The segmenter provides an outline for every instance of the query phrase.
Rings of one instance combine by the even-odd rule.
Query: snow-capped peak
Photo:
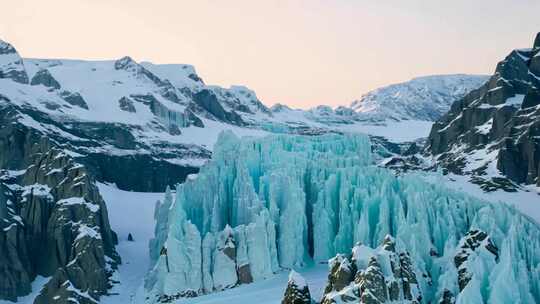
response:
[[[365,94],[358,100],[354,101],[351,106],[355,111],[362,114],[370,119],[377,120],[384,120],[388,119],[399,120],[425,120],[432,121],[443,115],[449,108],[451,103],[461,98],[471,91],[481,86],[488,78],[488,76],[478,75],[469,75],[457,74],[455,75],[441,75],[418,77],[406,82],[391,85],[376,89]]]

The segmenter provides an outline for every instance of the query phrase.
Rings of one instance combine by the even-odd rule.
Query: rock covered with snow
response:
[[[395,240],[387,234],[380,247],[372,249],[364,245],[357,245],[353,247],[351,256],[338,255],[329,262],[330,271],[327,285],[321,303],[325,304],[336,303],[388,303],[392,302],[407,303],[422,303],[422,297],[412,262],[406,251],[397,252]],[[342,276],[343,270],[337,272],[336,259],[340,261],[341,266],[346,261],[346,267],[340,266],[341,269],[347,269],[347,276]],[[335,283],[339,281],[339,286]]]
[[[60,89],[60,85],[56,79],[55,79],[47,69],[42,69],[37,72],[32,78],[30,82],[31,85],[42,85],[49,88],[54,89]]]
[[[153,267],[145,283],[149,303],[209,293],[249,282],[240,280],[240,268],[254,281],[267,278],[280,269],[294,268],[331,258],[329,284],[325,298],[331,303],[335,297],[379,301],[434,302],[444,298],[466,299],[478,291],[484,299],[500,296],[491,286],[499,286],[502,273],[507,272],[513,276],[520,291],[511,295],[524,301],[539,296],[537,286],[540,267],[540,231],[537,225],[504,204],[490,204],[450,190],[441,185],[430,184],[413,175],[397,177],[387,170],[371,165],[371,148],[367,137],[355,135],[292,136],[271,136],[263,138],[239,138],[228,132],[222,134],[214,150],[214,159],[202,168],[197,178],[178,186],[174,198],[169,193],[162,204],[158,205],[156,235],[151,244]],[[470,279],[463,291],[459,289],[459,275]],[[460,253],[458,260],[468,260],[456,267],[455,256],[465,249],[467,257]],[[520,267],[508,268],[504,255]],[[500,248],[498,261],[491,251]],[[372,290],[363,295],[359,290]],[[532,270],[524,274],[523,269]]]
[[[312,302],[310,293],[309,288],[305,280],[300,274],[293,270],[292,269],[289,275],[288,282],[283,299],[281,303],[284,304],[311,304]]]
[[[0,39],[0,79],[5,78],[10,79],[16,82],[20,83],[27,84],[29,80],[24,66],[23,61],[18,53],[14,47],[10,44]]]
[[[352,103],[351,108],[360,114],[362,118],[368,120],[383,121],[388,119],[399,120],[422,120],[433,121],[439,118],[448,111],[452,103],[462,98],[471,91],[480,87],[484,82],[488,80],[488,76],[466,75],[459,74],[457,75],[448,75],[428,76],[416,78],[409,81],[380,88],[367,93],[358,100]]]
[[[540,142],[538,141],[540,121],[540,48],[536,46],[530,49],[516,49],[497,65],[495,73],[486,84],[453,104],[449,112],[433,125],[426,148],[441,166],[454,173],[473,175],[472,181],[481,185],[487,191],[501,188],[508,191],[515,191],[511,182],[531,184],[540,184],[538,177]]]

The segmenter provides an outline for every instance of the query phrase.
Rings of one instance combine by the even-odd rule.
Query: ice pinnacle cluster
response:
[[[369,289],[377,304],[393,299],[416,302],[437,302],[445,297],[466,303],[465,299],[480,299],[494,303],[503,303],[508,297],[526,303],[540,300],[540,231],[536,225],[513,209],[503,204],[491,204],[428,182],[417,176],[396,177],[392,172],[372,165],[369,137],[358,135],[289,136],[271,136],[263,138],[239,138],[228,132],[221,134],[214,151],[213,160],[202,168],[198,176],[177,187],[175,194],[168,190],[165,200],[157,205],[155,238],[151,241],[150,250],[153,266],[145,281],[148,303],[167,302],[183,297],[191,297],[267,278],[280,269],[301,267],[312,261],[325,261],[339,254],[331,264],[347,271],[341,272],[329,290],[337,294],[353,281],[361,290]],[[353,257],[344,256],[354,247]]]

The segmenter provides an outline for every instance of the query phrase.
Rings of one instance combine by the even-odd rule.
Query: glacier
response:
[[[378,246],[391,236],[396,252],[406,253],[417,284],[417,297],[422,303],[437,302],[450,297],[461,303],[477,303],[474,299],[492,303],[505,303],[505,299],[525,303],[540,302],[540,231],[538,225],[511,206],[486,202],[436,183],[431,183],[416,175],[395,176],[392,171],[374,166],[369,137],[357,134],[327,134],[319,136],[275,135],[259,138],[238,138],[231,132],[222,132],[218,139],[212,160],[201,169],[197,177],[177,186],[175,191],[168,189],[162,202],[157,203],[155,213],[156,224],[154,237],[150,242],[151,269],[144,280],[148,303],[170,302],[185,297],[193,297],[268,278],[283,269],[297,269],[316,262],[325,262],[336,255],[360,252],[378,256],[382,271],[387,274],[390,263]],[[356,257],[357,268],[367,267],[369,259]],[[460,262],[457,268],[455,262],[457,255]]]

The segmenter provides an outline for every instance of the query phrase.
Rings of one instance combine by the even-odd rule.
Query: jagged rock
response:
[[[20,146],[9,155],[15,156],[9,161],[2,161],[2,168],[19,169],[25,168],[20,175],[14,176],[9,180],[10,186],[9,204],[0,202],[0,205],[6,205],[8,214],[14,222],[6,229],[0,229],[0,294],[0,298],[13,300],[30,292],[30,282],[38,275],[51,278],[34,303],[50,303],[54,300],[67,302],[67,297],[77,298],[79,293],[87,293],[92,300],[81,299],[81,303],[95,303],[100,296],[106,294],[110,285],[109,278],[113,269],[120,260],[114,248],[117,240],[109,225],[106,207],[91,176],[87,172],[85,167],[73,161],[71,157],[60,150],[49,139],[29,130],[9,129],[0,132],[0,148],[15,144]]]
[[[0,41],[0,79],[6,78],[24,84],[28,84],[28,76],[25,69],[23,62],[20,56],[14,47],[10,44],[1,40]]]
[[[67,91],[62,91],[60,94],[63,99],[70,104],[76,106],[83,108],[88,110],[89,108],[83,97],[78,93],[76,91],[75,93]]]
[[[499,259],[498,249],[492,242],[488,235],[484,232],[479,230],[471,230],[460,240],[459,248],[454,258],[454,262],[455,266],[458,271],[458,285],[461,292],[469,282],[472,276],[467,267],[467,262],[472,254],[478,254],[477,251],[484,250],[491,254],[494,262]]]
[[[449,112],[433,125],[426,148],[443,168],[457,174],[469,174],[475,176],[482,176],[488,174],[486,170],[492,162],[509,179],[515,183],[540,184],[539,174],[540,154],[540,143],[537,139],[540,134],[540,113],[536,107],[540,102],[540,65],[539,48],[533,49],[520,49],[512,51],[505,59],[498,64],[495,73],[486,84],[453,104]],[[472,178],[487,190],[502,189],[506,191],[516,191],[511,187],[491,187],[500,183],[490,181],[491,177],[485,178]]]
[[[233,111],[227,112],[219,102],[216,95],[212,90],[205,89],[196,93],[193,97],[194,102],[203,109],[207,111],[214,116],[217,120],[228,122],[232,124],[239,125],[241,126],[245,124],[240,115]]]
[[[299,274],[293,270],[289,274],[288,284],[284,296],[283,300],[280,302],[283,304],[311,304],[311,297],[310,293],[309,288],[304,278]]]
[[[57,80],[55,79],[47,69],[41,69],[33,76],[30,82],[31,85],[43,85],[50,88],[56,89],[60,89],[61,87]]]
[[[419,284],[412,261],[408,253],[398,251],[395,239],[387,234],[379,247],[375,250],[363,245],[357,244],[352,251],[352,263],[341,254],[330,260],[330,272],[328,278],[328,283],[321,301],[322,304],[343,303],[390,303],[399,302],[415,304],[423,303]]]
[[[122,110],[127,112],[134,113],[136,112],[135,105],[134,107],[133,101],[126,97],[122,97],[118,102],[120,107]]]
[[[439,304],[454,304],[456,300],[455,297],[452,293],[452,292],[446,289],[445,291],[444,289],[443,295],[440,301],[439,300]]]
[[[356,281],[358,284],[361,296],[361,302],[367,304],[376,304],[385,303],[388,298],[387,289],[384,276],[382,272],[381,268],[376,258],[372,257],[369,262],[368,268],[358,273]]]
[[[540,48],[540,32],[539,32],[536,37],[534,43],[534,48]]]
[[[329,266],[328,283],[325,289],[325,293],[329,293],[333,291],[341,291],[345,287],[349,285],[354,279],[356,271],[355,267],[349,260],[346,256],[342,255],[338,255],[329,261]]]
[[[115,69],[118,70],[122,70],[128,68],[128,67],[133,65],[136,64],[134,60],[130,57],[129,56],[125,56],[115,61],[114,66]]]
[[[128,241],[133,242],[134,240],[134,239],[131,233],[129,233],[127,239]]]

